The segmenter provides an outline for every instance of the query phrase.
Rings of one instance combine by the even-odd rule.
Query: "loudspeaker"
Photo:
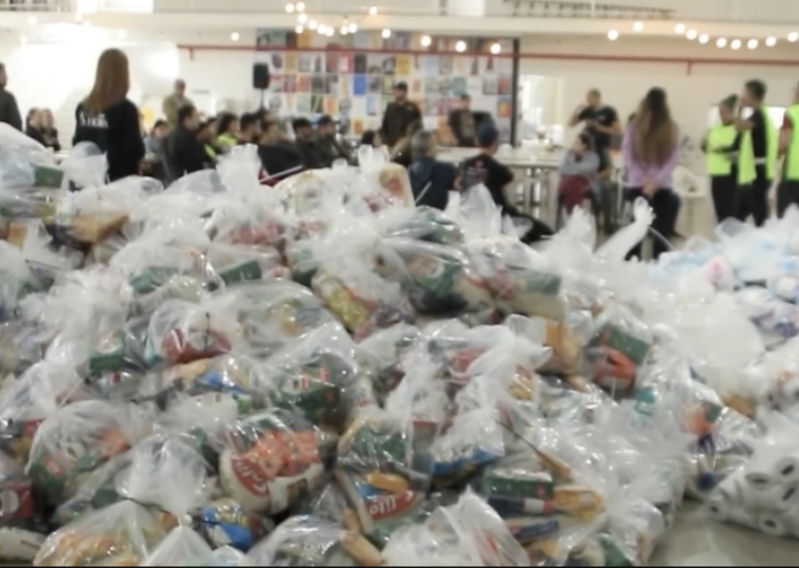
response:
[[[253,67],[252,84],[254,89],[261,90],[265,90],[269,88],[270,82],[270,69],[268,63],[255,63]]]

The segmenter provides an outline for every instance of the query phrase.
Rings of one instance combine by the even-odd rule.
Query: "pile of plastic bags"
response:
[[[0,464],[5,489],[0,527],[0,558],[43,566],[560,566],[642,566],[666,534],[685,495],[706,501],[707,514],[777,534],[799,534],[797,446],[791,428],[799,393],[799,360],[792,349],[799,274],[799,238],[784,221],[762,231],[723,225],[718,243],[695,243],[655,265],[623,261],[628,250],[645,235],[652,213],[639,202],[635,222],[596,250],[592,220],[578,210],[561,233],[534,249],[523,245],[482,186],[452,198],[447,212],[415,207],[405,172],[362,148],[359,169],[341,167],[298,174],[269,189],[259,185],[255,148],[239,147],[216,169],[187,176],[166,189],[136,177],[103,185],[103,160],[79,150],[58,167],[36,148],[0,143],[0,198],[15,202],[0,213],[12,230],[0,245],[0,366],[5,377],[0,393]],[[47,215],[36,214],[42,163],[58,178]]]

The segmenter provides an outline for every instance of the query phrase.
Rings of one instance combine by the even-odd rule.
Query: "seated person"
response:
[[[260,136],[260,121],[257,113],[244,113],[239,119],[239,130],[237,134],[237,145],[257,144]]]
[[[370,146],[374,148],[379,148],[383,146],[382,138],[381,137],[379,131],[371,130],[366,130],[362,135],[360,144],[363,145]]]
[[[437,148],[435,136],[432,132],[421,130],[414,135],[411,142],[412,163],[408,170],[409,178],[417,206],[425,205],[442,210],[447,206],[449,191],[455,189],[457,174],[455,167],[450,164],[436,160]]]
[[[461,185],[462,189],[468,189],[476,185],[483,184],[489,191],[496,205],[501,208],[502,214],[515,218],[532,222],[532,227],[521,238],[522,242],[529,244],[543,239],[554,234],[553,230],[543,222],[531,216],[524,214],[509,202],[503,189],[515,179],[511,170],[494,158],[498,147],[499,139],[499,133],[494,124],[489,122],[481,124],[477,132],[478,155],[463,162],[461,166]]]
[[[559,201],[569,215],[575,207],[580,205],[586,197],[590,197],[599,190],[599,181],[598,174],[600,167],[600,157],[592,150],[593,141],[590,134],[583,132],[577,136],[572,146],[566,153],[559,171],[561,176],[558,188]]]
[[[231,148],[237,144],[238,140],[237,135],[239,128],[238,118],[233,113],[224,113],[216,120],[216,130],[217,134],[216,141],[216,146],[220,151],[224,153],[228,152]]]
[[[168,184],[186,174],[192,173],[204,169],[209,161],[202,142],[198,139],[197,135],[200,124],[199,114],[193,105],[184,105],[177,110],[177,123],[165,140],[165,161]]]
[[[422,122],[419,120],[415,120],[408,125],[405,136],[398,141],[391,149],[390,154],[390,160],[407,168],[410,166],[412,160],[411,151],[411,140],[414,134],[422,130]]]
[[[317,147],[323,158],[325,166],[331,166],[334,161],[338,159],[345,159],[349,164],[353,163],[352,155],[346,144],[342,143],[337,139],[336,124],[330,115],[323,115],[319,120],[317,126]]]
[[[269,180],[278,180],[297,171],[303,164],[302,158],[297,148],[284,137],[276,122],[268,120],[262,127],[262,132],[258,149],[259,156],[264,170]]]
[[[292,125],[295,138],[295,146],[300,156],[302,165],[307,169],[315,169],[324,167],[323,158],[313,138],[313,129],[310,121],[306,118],[299,117],[293,120]]]

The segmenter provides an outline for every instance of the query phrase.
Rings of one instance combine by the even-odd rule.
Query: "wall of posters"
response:
[[[364,32],[331,38],[309,31],[299,34],[282,30],[260,30],[257,36],[256,61],[269,63],[272,81],[265,100],[272,111],[284,117],[298,116],[333,115],[349,125],[349,134],[359,136],[364,130],[380,128],[383,111],[392,98],[392,88],[396,82],[406,82],[409,88],[409,98],[420,107],[426,128],[439,129],[445,126],[450,110],[456,108],[460,94],[467,93],[471,96],[473,110],[486,112],[493,116],[504,140],[509,140],[512,110],[512,63],[510,42],[505,42],[500,56],[491,55],[489,50],[492,40],[471,39],[469,48],[465,54],[455,53],[455,43],[459,38],[437,38],[429,49],[420,46],[421,35],[397,32],[386,40],[377,32]]]

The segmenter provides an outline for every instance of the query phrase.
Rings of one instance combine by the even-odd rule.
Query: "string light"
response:
[[[308,28],[313,31],[314,30],[316,30],[318,26],[318,22],[317,21],[312,19],[308,23]]]
[[[348,30],[350,34],[355,34],[358,30],[358,28],[356,24],[354,23],[350,23],[348,27]]]
[[[231,40],[235,42],[240,40],[240,34],[237,32],[233,32],[231,35]]]
[[[304,13],[300,13],[298,16],[298,23],[301,24],[306,24],[308,20],[308,15]]]
[[[346,35],[349,33],[347,25],[342,25],[339,31],[341,35]]]
[[[387,39],[391,37],[392,33],[390,29],[386,28],[382,30],[381,35],[383,39]]]
[[[640,32],[643,30],[644,26],[643,22],[639,21],[635,21],[633,25],[633,31],[636,32]]]
[[[719,48],[723,48],[726,47],[727,43],[727,42],[726,38],[721,37],[723,38],[718,38],[716,42],[716,46]]]
[[[675,33],[680,34],[684,34],[686,30],[686,28],[685,24],[681,23],[677,23],[675,26]]]
[[[796,42],[799,38],[799,32],[792,32],[788,34],[787,38],[789,42]]]
[[[686,33],[686,38],[690,40],[694,40],[698,37],[698,32],[694,29],[689,29]]]
[[[734,39],[730,44],[731,49],[736,50],[740,49],[742,42],[738,39]]]
[[[491,45],[490,50],[490,51],[493,55],[497,55],[501,53],[501,44],[498,42],[496,42]]]
[[[614,41],[618,39],[619,35],[618,31],[614,29],[613,29],[609,31],[608,32],[607,36],[609,40]]]
[[[285,7],[286,12],[289,13],[294,13],[295,9],[295,7],[293,3],[288,3]]]
[[[295,28],[295,32],[299,34],[302,34],[304,31],[304,27],[300,24],[298,24]]]
[[[299,12],[304,12],[305,10],[305,3],[301,1],[296,3],[296,10]]]
[[[703,44],[707,44],[709,42],[709,38],[710,39],[708,34],[701,34],[698,39],[699,43]]]
[[[769,47],[773,47],[775,46],[777,42],[777,38],[773,36],[769,36],[765,41],[766,46]]]
[[[428,47],[431,45],[432,41],[431,37],[429,35],[425,35],[421,38],[420,42],[423,47]]]
[[[751,50],[753,50],[757,48],[759,43],[758,40],[753,38],[754,39],[750,39],[747,43],[747,48]]]
[[[376,6],[371,6],[368,11],[369,15],[374,16],[378,14],[378,10]]]
[[[326,35],[327,26],[324,24],[319,24],[318,27],[318,33],[322,35]]]
[[[467,46],[465,41],[461,40],[459,40],[456,44],[455,48],[457,52],[461,53],[465,51],[466,51]]]
[[[332,37],[334,34],[335,33],[333,27],[331,26],[330,25],[327,29],[326,34],[328,37]]]

